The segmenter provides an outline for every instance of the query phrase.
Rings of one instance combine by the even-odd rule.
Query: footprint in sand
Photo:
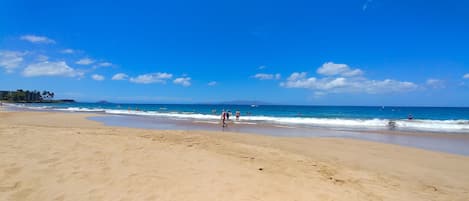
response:
[[[14,184],[8,185],[0,185],[0,192],[4,192],[13,191],[21,187],[21,182],[15,182]]]

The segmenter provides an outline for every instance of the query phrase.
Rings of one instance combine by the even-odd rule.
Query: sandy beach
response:
[[[443,200],[462,201],[469,200],[469,157],[380,143],[336,138],[292,138],[210,131],[165,131],[110,127],[85,118],[96,114],[39,112],[4,112],[0,113],[0,200],[185,200],[332,200]]]

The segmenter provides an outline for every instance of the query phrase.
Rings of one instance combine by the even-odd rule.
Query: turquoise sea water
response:
[[[277,124],[293,126],[347,128],[370,129],[388,129],[445,132],[469,133],[469,108],[443,107],[391,107],[337,106],[302,106],[280,105],[214,105],[192,104],[121,104],[99,103],[60,103],[56,104],[25,104],[16,106],[40,110],[52,110],[76,112],[94,112],[118,115],[134,115],[152,118],[189,119],[212,122],[216,122],[220,120],[220,115],[223,110],[231,112],[233,121],[235,112],[239,110],[241,114],[240,122],[256,124]],[[410,114],[414,119],[408,120]]]

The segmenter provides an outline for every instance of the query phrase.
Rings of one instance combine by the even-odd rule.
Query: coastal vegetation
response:
[[[34,91],[19,89],[15,91],[0,91],[0,100],[5,102],[24,103],[47,103],[68,102],[75,102],[72,100],[54,100],[55,93],[50,91],[42,91],[32,90]]]

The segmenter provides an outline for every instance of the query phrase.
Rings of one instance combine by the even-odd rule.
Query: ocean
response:
[[[197,104],[125,104],[103,103],[49,103],[45,104],[16,104],[16,106],[35,110],[47,110],[77,112],[92,112],[116,115],[127,115],[154,118],[174,119],[202,121],[209,123],[219,123],[220,115],[223,110],[233,113],[230,119],[236,122],[234,115],[237,110],[242,114],[238,123],[253,124],[270,124],[297,127],[312,127],[342,129],[358,129],[414,131],[460,133],[469,134],[469,108],[449,107],[407,107],[385,106],[381,107],[371,106],[304,106],[282,105],[219,105]],[[413,119],[409,120],[410,115]]]

